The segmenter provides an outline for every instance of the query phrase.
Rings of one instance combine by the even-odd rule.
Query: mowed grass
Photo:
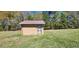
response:
[[[49,30],[45,31],[44,35],[29,36],[23,36],[21,32],[19,31],[6,31],[0,32],[0,47],[5,48],[78,48],[79,46],[79,29],[64,29],[66,30],[62,29],[64,30]]]

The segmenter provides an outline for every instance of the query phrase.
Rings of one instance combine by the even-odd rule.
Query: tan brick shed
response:
[[[22,28],[21,29],[21,30],[24,36],[25,35],[34,35],[43,34],[44,32],[43,24],[44,26],[45,22],[42,20],[26,20],[20,23]]]

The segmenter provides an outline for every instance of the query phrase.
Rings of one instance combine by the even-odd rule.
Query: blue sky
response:
[[[30,11],[35,14],[38,13],[42,13],[42,11]]]

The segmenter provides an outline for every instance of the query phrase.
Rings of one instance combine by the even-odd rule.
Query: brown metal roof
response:
[[[44,24],[46,23],[42,20],[26,20],[24,21],[23,21],[19,24]]]

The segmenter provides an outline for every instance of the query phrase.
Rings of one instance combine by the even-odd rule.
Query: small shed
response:
[[[24,21],[23,21],[20,23],[22,28],[21,29],[21,30],[24,36],[25,35],[32,35],[43,34],[44,32],[44,28],[43,27],[45,23],[43,20],[26,20]]]

